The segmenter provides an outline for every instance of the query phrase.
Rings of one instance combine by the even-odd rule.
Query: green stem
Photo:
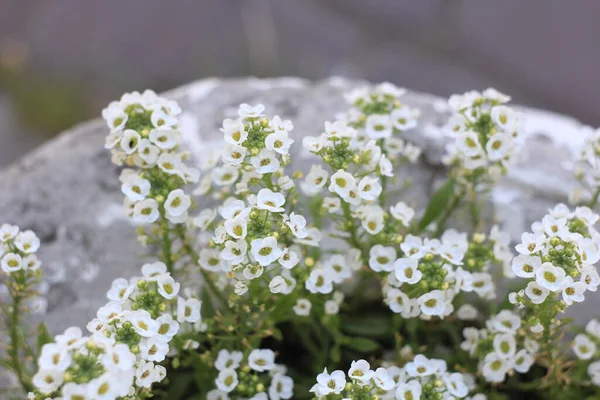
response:
[[[168,221],[164,216],[161,222],[162,238],[161,243],[162,241],[162,253],[164,261],[167,267],[168,272],[173,275],[173,264],[171,248],[171,241],[169,237],[170,230]]]
[[[592,209],[597,205],[600,195],[600,188],[598,188],[594,194],[588,205],[589,208]]]
[[[18,294],[13,295],[13,301],[10,325],[10,332],[11,346],[9,354],[14,372],[25,391],[28,392],[35,390],[26,377],[22,365],[23,360],[19,360],[19,351],[20,339],[18,330],[20,325],[20,308],[22,297]]]
[[[449,206],[444,212],[442,216],[438,221],[437,229],[434,236],[437,237],[441,236],[445,228],[447,222],[453,213],[458,207],[462,199],[464,191],[459,193],[459,194],[454,196],[452,201]]]

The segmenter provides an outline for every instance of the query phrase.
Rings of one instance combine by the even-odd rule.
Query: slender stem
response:
[[[598,188],[594,194],[588,205],[588,207],[592,209],[597,205],[600,195],[600,188]]]
[[[458,193],[460,194],[454,196],[451,202],[449,207],[445,210],[441,218],[439,219],[437,229],[435,233],[435,237],[439,237],[445,229],[446,224],[448,220],[459,205],[461,201],[463,196],[463,192]]]
[[[164,216],[161,221],[162,237],[162,248],[163,258],[169,272],[169,273],[173,274],[173,263],[171,249],[171,241],[169,237],[170,230],[168,221]]]
[[[10,332],[11,346],[9,354],[14,372],[25,391],[29,392],[33,390],[33,387],[26,377],[22,367],[22,360],[19,359],[19,350],[20,338],[18,329],[20,325],[20,308],[22,297],[18,293],[14,293],[10,325]]]

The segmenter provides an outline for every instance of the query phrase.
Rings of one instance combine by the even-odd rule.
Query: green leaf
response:
[[[168,399],[173,400],[177,400],[182,399],[189,387],[192,382],[193,382],[194,376],[192,372],[172,372],[172,378],[170,378],[170,382],[168,394]]]
[[[37,352],[40,353],[42,348],[45,344],[50,343],[54,340],[53,339],[44,323],[40,323],[37,327]]]
[[[379,344],[375,341],[367,338],[361,337],[344,337],[342,342],[345,346],[363,353],[369,353],[374,351],[379,348]]]
[[[344,317],[341,326],[344,332],[357,336],[363,336],[373,338],[385,338],[393,332],[393,327],[392,322],[388,315],[366,315],[368,316],[352,317]]]
[[[341,358],[341,352],[340,347],[341,346],[337,345],[333,347],[330,352],[330,357],[332,362],[336,363],[340,362]]]
[[[423,231],[429,224],[437,219],[448,206],[450,200],[454,193],[454,189],[455,183],[454,179],[450,178],[434,193],[422,217],[417,226],[419,232]]]

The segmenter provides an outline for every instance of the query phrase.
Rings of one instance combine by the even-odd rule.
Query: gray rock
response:
[[[122,198],[118,180],[119,169],[111,164],[109,152],[102,147],[106,130],[103,122],[97,120],[77,126],[44,145],[0,173],[0,222],[12,223],[37,232],[42,241],[40,255],[50,284],[48,309],[44,319],[54,334],[72,325],[84,326],[94,316],[96,309],[105,302],[105,293],[113,279],[135,275],[143,262],[139,256],[145,250],[136,242],[134,227],[120,215]],[[228,80],[208,79],[195,82],[169,92],[167,96],[179,101],[184,111],[182,127],[186,141],[193,154],[204,146],[212,146],[220,140],[219,126],[224,118],[234,115],[239,103],[264,103],[269,115],[277,114],[294,122],[298,148],[302,136],[320,134],[325,120],[332,120],[335,114],[347,108],[342,96],[346,90],[365,83],[334,78],[316,83],[296,78],[261,79],[245,78]],[[582,141],[578,122],[570,118],[543,111],[522,108],[527,117],[528,139],[524,151],[509,175],[492,194],[498,218],[515,239],[557,202],[566,200],[566,196],[573,183],[569,173],[562,170],[561,163],[569,161],[575,145]],[[424,148],[423,161],[408,170],[415,183],[410,195],[411,202],[420,208],[436,183],[443,178],[443,168],[440,162],[444,141],[436,127],[444,122],[446,116],[435,111],[444,101],[432,95],[410,92],[405,96],[405,102],[422,110],[422,121],[419,128],[409,133],[409,138]],[[576,307],[579,322],[594,315],[593,300]],[[310,164],[303,161],[302,168],[306,170]],[[63,270],[66,275],[61,277],[55,272]],[[91,280],[95,270],[99,276]]]

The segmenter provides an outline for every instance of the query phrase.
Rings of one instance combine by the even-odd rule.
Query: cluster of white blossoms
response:
[[[593,384],[600,387],[600,322],[596,319],[592,319],[587,324],[585,328],[585,333],[581,333],[576,335],[572,343],[572,349],[578,359],[588,363],[587,370]]]
[[[291,377],[286,375],[286,366],[275,363],[275,353],[269,349],[254,349],[245,356],[243,352],[223,349],[218,354],[213,366],[219,371],[215,382],[217,388],[207,393],[207,400],[227,400],[231,398],[243,398],[251,400],[286,400],[292,398],[294,383]]]
[[[259,185],[267,180],[279,190],[289,189],[294,186],[291,178],[282,174],[283,167],[289,164],[289,155],[290,147],[294,141],[289,137],[294,125],[288,120],[283,120],[278,115],[270,119],[264,115],[265,107],[261,104],[254,106],[246,104],[241,104],[238,111],[238,119],[225,119],[221,129],[226,144],[223,150],[209,150],[214,154],[205,154],[201,169],[208,172],[194,193],[198,195],[207,195],[214,186],[224,192],[230,192],[233,187],[236,194],[248,193],[252,185]]]
[[[375,245],[370,249],[369,267],[376,272],[388,273],[384,288],[385,300],[393,312],[401,314],[405,318],[419,317],[427,319],[433,316],[444,318],[454,311],[453,301],[459,293],[474,293],[485,299],[493,299],[495,295],[495,286],[489,270],[492,263],[499,263],[507,258],[507,243],[505,235],[495,228],[489,238],[482,234],[475,234],[472,241],[468,242],[467,235],[452,229],[448,230],[438,239],[422,238],[408,234],[400,246],[402,257],[397,258],[396,248],[389,246]]]
[[[27,273],[39,270],[41,263],[35,254],[38,250],[41,242],[32,230],[21,231],[18,226],[7,224],[3,224],[0,228],[0,267],[4,273],[11,274],[20,271]]]
[[[181,150],[182,134],[177,130],[178,118],[181,110],[176,102],[157,96],[154,92],[147,90],[142,94],[135,92],[124,94],[120,101],[112,102],[102,113],[110,130],[104,147],[111,149],[114,164],[121,165],[125,164],[137,169],[124,169],[120,177],[121,189],[126,198],[124,206],[127,213],[138,223],[153,223],[162,215],[175,224],[185,222],[187,218],[187,211],[191,204],[190,198],[180,189],[184,184],[198,182],[199,172],[195,169],[187,166],[184,162],[190,155]]]
[[[463,330],[463,334],[465,341],[461,344],[461,348],[480,361],[479,369],[485,379],[490,382],[502,382],[512,370],[522,373],[528,372],[534,361],[540,345],[537,341],[523,336],[518,333],[521,326],[521,317],[512,311],[504,310],[486,321],[486,328],[479,330],[473,327],[468,327]]]
[[[572,211],[562,203],[555,207],[539,222],[532,223],[532,232],[522,234],[521,243],[515,247],[519,255],[513,259],[512,268],[516,276],[530,280],[525,289],[510,295],[511,302],[519,306],[541,307],[552,304],[562,310],[568,306],[583,301],[586,291],[596,291],[600,280],[595,264],[600,260],[600,235],[594,227],[600,216],[587,207],[579,207]]]
[[[575,159],[574,174],[575,178],[580,182],[581,186],[575,189],[570,195],[571,202],[577,204],[584,200],[591,200],[595,205],[598,201],[600,190],[600,128],[596,129],[587,126],[582,129],[585,135],[585,139],[577,158]]]
[[[482,92],[472,91],[459,95],[451,96],[448,103],[454,113],[443,130],[455,140],[447,146],[447,154],[443,161],[448,165],[453,165],[463,172],[459,174],[463,178],[476,180],[481,176],[489,177],[492,181],[506,172],[506,167],[513,157],[517,146],[517,139],[523,131],[523,117],[505,104],[510,101],[510,97],[490,88]]]
[[[200,300],[192,298],[185,299],[179,296],[180,284],[173,280],[164,263],[156,262],[142,266],[142,276],[128,280],[121,278],[115,280],[107,294],[109,302],[97,311],[97,316],[86,325],[92,336],[82,336],[81,330],[75,327],[67,329],[63,335],[56,336],[55,341],[44,346],[38,360],[39,370],[32,380],[37,390],[30,397],[37,399],[58,398],[71,399],[80,398],[114,399],[149,391],[153,383],[161,381],[166,375],[165,368],[158,364],[165,359],[169,350],[169,343],[178,332],[182,323],[200,324]]]
[[[326,369],[316,377],[317,382],[310,391],[319,399],[337,399],[341,398],[356,399],[368,399],[373,398],[405,400],[410,399],[448,399],[465,398],[474,387],[471,380],[462,374],[449,372],[445,361],[437,359],[429,359],[422,355],[417,355],[402,368],[396,366],[382,367],[372,370],[370,364],[365,360],[353,361],[347,375],[342,370],[337,370],[330,373]],[[476,400],[480,397],[472,397]]]

